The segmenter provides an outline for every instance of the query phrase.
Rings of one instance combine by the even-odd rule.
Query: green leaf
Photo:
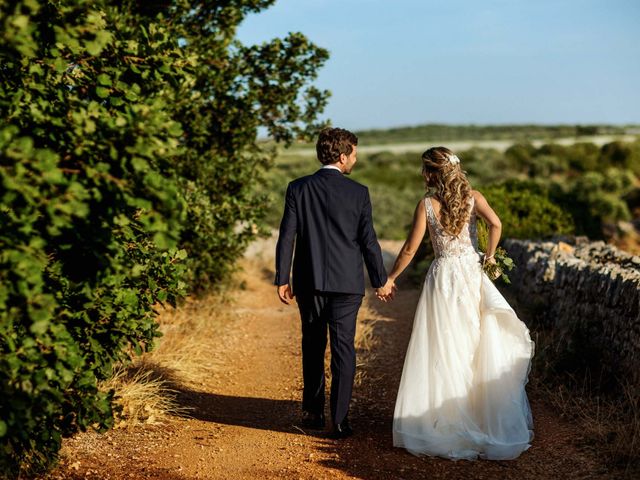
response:
[[[178,136],[182,135],[183,131],[180,124],[178,123],[172,123],[168,131],[172,136]]]
[[[102,85],[107,86],[111,86],[112,84],[111,78],[106,74],[103,73],[103,74],[98,75],[97,79],[99,84]]]
[[[96,93],[98,97],[102,98],[106,98],[110,95],[110,91],[109,89],[104,87],[99,86],[97,87],[96,88]]]
[[[175,241],[164,232],[158,232],[153,235],[153,240],[156,246],[161,250],[167,250],[175,244]]]
[[[11,24],[19,29],[25,29],[28,27],[29,23],[29,17],[25,15],[14,15],[11,21]]]
[[[149,166],[148,162],[144,159],[139,157],[133,157],[131,162],[134,169],[134,170],[139,171],[145,171],[149,170]]]
[[[44,334],[47,330],[50,324],[49,320],[41,320],[34,322],[31,326],[29,330],[36,335],[40,335]]]
[[[59,57],[54,60],[54,64],[53,65],[55,69],[58,73],[61,73],[67,70],[68,66],[68,65],[67,61],[60,57]]]
[[[125,98],[130,101],[134,102],[138,100],[138,96],[135,92],[131,90],[127,90],[125,93]]]

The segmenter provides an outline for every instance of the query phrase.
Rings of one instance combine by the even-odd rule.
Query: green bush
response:
[[[63,436],[94,425],[101,430],[112,425],[111,393],[97,392],[96,380],[108,377],[114,362],[125,360],[131,351],[147,350],[158,333],[152,306],[159,301],[173,302],[184,293],[182,252],[176,249],[185,206],[171,169],[172,159],[179,154],[179,125],[165,113],[164,84],[182,75],[182,54],[165,39],[138,36],[134,47],[131,30],[105,27],[114,10],[98,10],[94,1],[56,3],[27,1],[0,5],[0,22],[3,26],[2,62],[0,149],[1,208],[0,255],[0,379],[3,394],[0,398],[0,469],[9,474],[40,471],[54,459]],[[141,55],[135,63],[126,59],[134,55]]]
[[[173,1],[144,7],[135,2],[26,0],[0,3],[0,119],[0,284],[0,471],[10,477],[44,470],[56,457],[62,437],[92,427],[102,430],[113,424],[113,392],[98,392],[97,381],[108,377],[114,365],[151,348],[158,333],[154,306],[166,302],[174,304],[187,293],[224,280],[249,238],[256,235],[263,209],[260,196],[251,193],[271,155],[256,143],[258,127],[265,126],[276,140],[287,142],[315,128],[314,119],[324,104],[327,93],[304,87],[327,56],[298,33],[257,47],[244,47],[233,40],[235,29],[247,13],[265,8],[274,1],[202,2]]]
[[[547,189],[535,183],[515,180],[511,180],[500,184],[482,187],[481,191],[489,203],[500,218],[503,226],[503,238],[539,239],[559,235],[573,234],[574,226],[571,216],[561,208],[550,200]]]
[[[601,171],[611,167],[619,169],[625,169],[632,170],[635,175],[640,175],[640,141],[626,143],[617,141],[603,145],[600,152],[600,162],[602,166]]]
[[[576,229],[576,234],[585,235],[591,238],[600,239],[604,237],[605,224],[614,224],[621,220],[630,220],[635,198],[634,191],[637,179],[631,171],[609,168],[603,172],[591,171],[578,176],[550,182],[548,188],[550,198],[572,216]]]

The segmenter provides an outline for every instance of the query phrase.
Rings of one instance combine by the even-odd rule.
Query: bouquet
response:
[[[488,262],[483,253],[482,268],[489,278],[494,281],[500,278],[507,284],[511,284],[509,277],[505,272],[514,269],[514,263],[507,253],[502,247],[498,247],[493,256],[495,263]]]
[[[513,261],[508,255],[505,249],[501,247],[497,248],[493,256],[496,263],[488,262],[485,253],[487,248],[488,238],[488,229],[485,223],[482,219],[479,219],[477,223],[478,231],[478,245],[482,252],[482,266],[483,270],[492,281],[494,281],[500,278],[507,284],[511,283],[509,278],[506,272],[507,272],[513,269],[515,265]]]

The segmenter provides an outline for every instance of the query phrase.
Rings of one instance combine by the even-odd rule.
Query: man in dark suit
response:
[[[379,298],[385,301],[393,296],[392,282],[388,283],[380,248],[373,226],[371,204],[367,187],[347,178],[357,160],[357,137],[346,129],[328,128],[320,133],[316,146],[318,159],[324,166],[315,173],[292,181],[286,191],[285,206],[276,249],[276,283],[280,300],[287,305],[296,295],[302,323],[303,399],[303,424],[312,428],[323,428],[325,424],[324,409],[325,393],[324,359],[328,327],[330,336],[332,380],[330,402],[334,438],[345,438],[353,433],[348,421],[348,414],[356,366],[354,340],[357,314],[363,298],[365,288],[363,270],[366,264],[371,284]],[[293,288],[289,279],[295,243],[295,255],[293,261]]]

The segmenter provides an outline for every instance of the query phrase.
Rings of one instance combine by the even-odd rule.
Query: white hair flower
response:
[[[454,165],[456,165],[460,163],[460,159],[455,155],[450,155],[448,158],[449,162]]]

